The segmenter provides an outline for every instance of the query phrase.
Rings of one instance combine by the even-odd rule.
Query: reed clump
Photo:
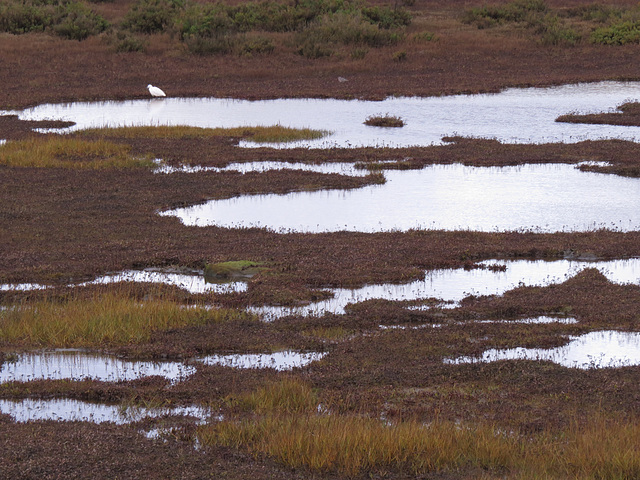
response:
[[[64,136],[56,136],[54,137],[33,137],[22,140],[8,142],[0,146],[0,164],[13,167],[65,168],[76,169],[88,169],[93,170],[113,168],[117,169],[141,167],[149,167],[154,164],[149,156],[134,156],[131,152],[131,146],[118,144],[104,140],[88,140]]]
[[[405,124],[404,120],[400,117],[387,114],[385,115],[378,115],[370,116],[365,120],[364,124],[369,126],[386,127],[392,127],[396,128],[403,127]]]
[[[144,302],[118,292],[97,293],[87,298],[74,297],[66,300],[46,299],[15,305],[11,308],[0,311],[0,340],[12,344],[42,347],[97,347],[116,344],[121,345],[148,341],[154,332],[229,320],[244,315],[234,310],[220,309],[207,309],[198,306],[187,308],[177,302],[160,299]]]
[[[144,126],[113,128],[90,129],[79,131],[81,135],[106,138],[141,138],[200,139],[218,137],[239,137],[245,140],[257,143],[282,143],[303,140],[317,139],[327,136],[330,132],[322,130],[290,128],[279,125],[273,126],[238,127],[228,128],[206,128],[186,126]]]

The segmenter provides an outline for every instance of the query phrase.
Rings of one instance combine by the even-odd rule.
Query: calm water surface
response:
[[[628,231],[640,229],[640,179],[582,171],[572,165],[560,164],[542,165],[538,164],[509,167],[473,167],[457,165],[432,165],[416,171],[384,171],[388,183],[351,190],[329,190],[283,194],[251,195],[212,201],[203,204],[161,212],[164,216],[177,216],[186,226],[219,226],[233,228],[256,226],[279,232],[323,232],[348,231],[372,232],[417,229],[427,229],[493,231],[532,230],[537,232],[586,231],[601,228]]]
[[[612,282],[622,284],[632,283],[640,286],[640,259],[606,261],[581,261],[561,260],[553,261],[535,260],[489,260],[478,263],[485,267],[499,265],[507,268],[503,271],[495,271],[488,269],[447,269],[426,271],[424,279],[404,284],[381,284],[367,285],[358,289],[326,289],[334,296],[329,299],[298,307],[270,306],[252,307],[248,310],[259,315],[266,321],[290,315],[313,316],[321,316],[328,312],[343,315],[348,304],[374,299],[380,299],[396,301],[435,298],[448,302],[457,302],[470,295],[499,295],[518,286],[543,286],[561,283],[587,268],[596,268]]]
[[[0,383],[15,381],[25,382],[35,380],[48,379],[52,380],[67,379],[76,381],[87,379],[113,382],[134,380],[149,376],[162,376],[174,382],[180,381],[194,373],[196,369],[181,362],[158,362],[128,361],[112,356],[72,350],[57,350],[51,351],[26,353],[17,355],[15,360],[3,362],[0,366]]]
[[[18,113],[21,119],[32,120],[52,119],[73,121],[77,124],[70,130],[93,127],[136,125],[188,125],[204,127],[228,127],[278,124],[291,127],[331,130],[333,135],[320,140],[278,145],[282,147],[305,146],[311,147],[402,146],[439,144],[443,136],[456,135],[499,139],[504,142],[517,143],[573,142],[589,139],[618,138],[636,141],[640,139],[638,128],[600,125],[578,125],[555,123],[555,117],[572,112],[587,113],[607,111],[626,101],[632,101],[640,98],[640,82],[602,82],[545,88],[508,89],[496,94],[464,95],[419,98],[415,97],[390,98],[380,102],[352,100],[312,99],[282,99],[257,101],[211,98],[186,99],[182,98],[149,99],[118,102],[101,102],[40,105],[23,111],[2,113]],[[401,128],[381,128],[362,125],[368,116],[389,114],[402,117],[407,125]],[[244,141],[245,146],[256,145]]]
[[[522,347],[502,350],[494,349],[485,351],[481,357],[462,357],[451,360],[445,360],[445,363],[460,364],[465,363],[488,362],[503,360],[548,360],[566,367],[583,369],[600,368],[615,368],[625,366],[640,365],[640,332],[598,331],[575,337],[570,337],[570,342],[563,346],[550,349],[526,348]]]

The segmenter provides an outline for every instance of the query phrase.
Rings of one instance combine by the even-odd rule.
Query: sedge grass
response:
[[[428,424],[416,421],[385,422],[379,419],[356,415],[319,413],[316,394],[301,380],[287,379],[268,385],[235,401],[246,409],[253,410],[254,416],[227,419],[199,427],[196,435],[202,444],[245,449],[256,455],[266,455],[290,468],[332,473],[349,477],[361,476],[372,472],[401,471],[416,475],[447,471],[481,471],[498,474],[501,478],[526,479],[640,479],[640,420],[611,419],[597,412],[584,424],[571,424],[563,429],[524,435],[481,422],[464,423],[438,420]]]
[[[176,302],[160,299],[142,303],[135,299],[113,292],[97,294],[90,298],[73,298],[65,301],[39,300],[0,311],[0,340],[12,344],[54,348],[73,347],[95,347],[107,344],[121,344],[140,343],[148,341],[153,332],[228,320],[243,314],[230,310],[206,309],[202,307],[186,308]]]
[[[76,169],[95,169],[149,167],[154,164],[149,156],[132,156],[130,146],[111,142],[104,140],[88,140],[65,136],[56,136],[54,137],[33,137],[22,140],[8,142],[0,146],[0,164],[13,167],[71,168]]]
[[[187,126],[141,126],[93,129],[81,130],[79,134],[92,136],[122,138],[152,138],[187,139],[203,139],[215,137],[240,137],[247,141],[258,143],[283,143],[304,140],[319,139],[329,134],[327,130],[302,129],[292,128],[276,125],[274,126],[238,127],[228,128],[206,128]]]

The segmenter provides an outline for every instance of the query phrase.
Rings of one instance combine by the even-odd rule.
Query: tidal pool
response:
[[[575,337],[570,337],[570,342],[563,346],[550,349],[529,348],[493,349],[485,351],[481,357],[462,357],[455,359],[445,359],[444,362],[450,364],[457,364],[498,361],[503,360],[524,360],[551,361],[566,367],[583,369],[602,368],[612,368],[640,365],[640,332],[602,331],[598,331]]]
[[[112,422],[118,424],[124,424],[136,422],[150,417],[155,418],[167,415],[176,416],[192,416],[204,421],[211,413],[208,409],[195,406],[186,407],[162,408],[124,407],[120,405],[111,405],[87,402],[69,399],[32,399],[14,400],[0,399],[0,413],[9,415],[17,422],[24,422],[40,420],[67,421],[86,421],[94,423]]]
[[[230,127],[280,124],[287,127],[329,130],[333,135],[320,140],[274,145],[280,147],[306,146],[314,148],[370,146],[406,146],[439,144],[443,136],[456,135],[499,139],[504,142],[520,143],[574,142],[590,139],[616,138],[639,141],[640,132],[637,128],[616,126],[556,123],[555,119],[562,114],[610,111],[619,104],[637,99],[640,95],[640,82],[601,82],[544,88],[511,88],[495,94],[461,95],[438,97],[395,97],[380,101],[320,99],[282,99],[257,101],[211,98],[172,98],[64,104],[47,104],[19,111],[4,111],[0,114],[18,114],[22,120],[63,120],[77,123],[65,131],[87,128],[138,125],[189,125],[203,127]],[[368,116],[386,114],[402,117],[406,125],[401,128],[370,127],[363,124]],[[249,142],[243,142],[242,146],[257,146]]]
[[[310,352],[304,353],[289,351],[283,351],[270,354],[243,354],[221,355],[211,355],[197,360],[209,365],[220,365],[237,368],[272,368],[279,371],[283,371],[305,366],[312,362],[319,360],[325,355],[324,353]]]
[[[344,314],[346,305],[373,299],[379,299],[396,301],[435,298],[448,302],[457,302],[470,295],[499,295],[518,286],[543,286],[560,283],[574,276],[586,268],[597,268],[612,282],[623,284],[627,283],[640,284],[640,259],[605,261],[583,261],[561,260],[552,261],[538,260],[489,260],[478,263],[483,267],[504,266],[504,271],[497,271],[489,268],[468,270],[462,269],[447,269],[426,271],[424,279],[404,284],[385,284],[367,285],[358,289],[326,289],[334,296],[329,299],[298,307],[273,306],[250,307],[249,311],[257,314],[267,321],[291,315],[310,316],[321,316],[327,313]]]
[[[50,351],[17,354],[15,359],[0,364],[0,383],[15,381],[26,382],[34,380],[47,379],[53,380],[68,379],[76,381],[86,379],[114,382],[121,381],[128,381],[150,376],[162,376],[173,382],[181,381],[196,371],[195,367],[186,365],[181,362],[160,362],[128,361],[112,356],[74,350],[54,350]]]
[[[624,231],[640,230],[640,179],[583,171],[566,164],[533,164],[509,167],[475,167],[456,165],[432,165],[416,171],[385,171],[386,183],[352,190],[329,190],[283,194],[251,195],[212,201],[202,204],[160,212],[163,216],[175,216],[188,226],[261,227],[278,232],[324,232],[347,231],[372,232],[423,229],[494,231],[530,230],[538,232],[585,231],[603,228]]]

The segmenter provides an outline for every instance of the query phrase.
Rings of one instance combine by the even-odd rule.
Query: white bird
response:
[[[161,90],[161,89],[150,84],[147,86],[147,90],[148,88],[150,94],[154,97],[166,97],[166,96],[165,92]]]

